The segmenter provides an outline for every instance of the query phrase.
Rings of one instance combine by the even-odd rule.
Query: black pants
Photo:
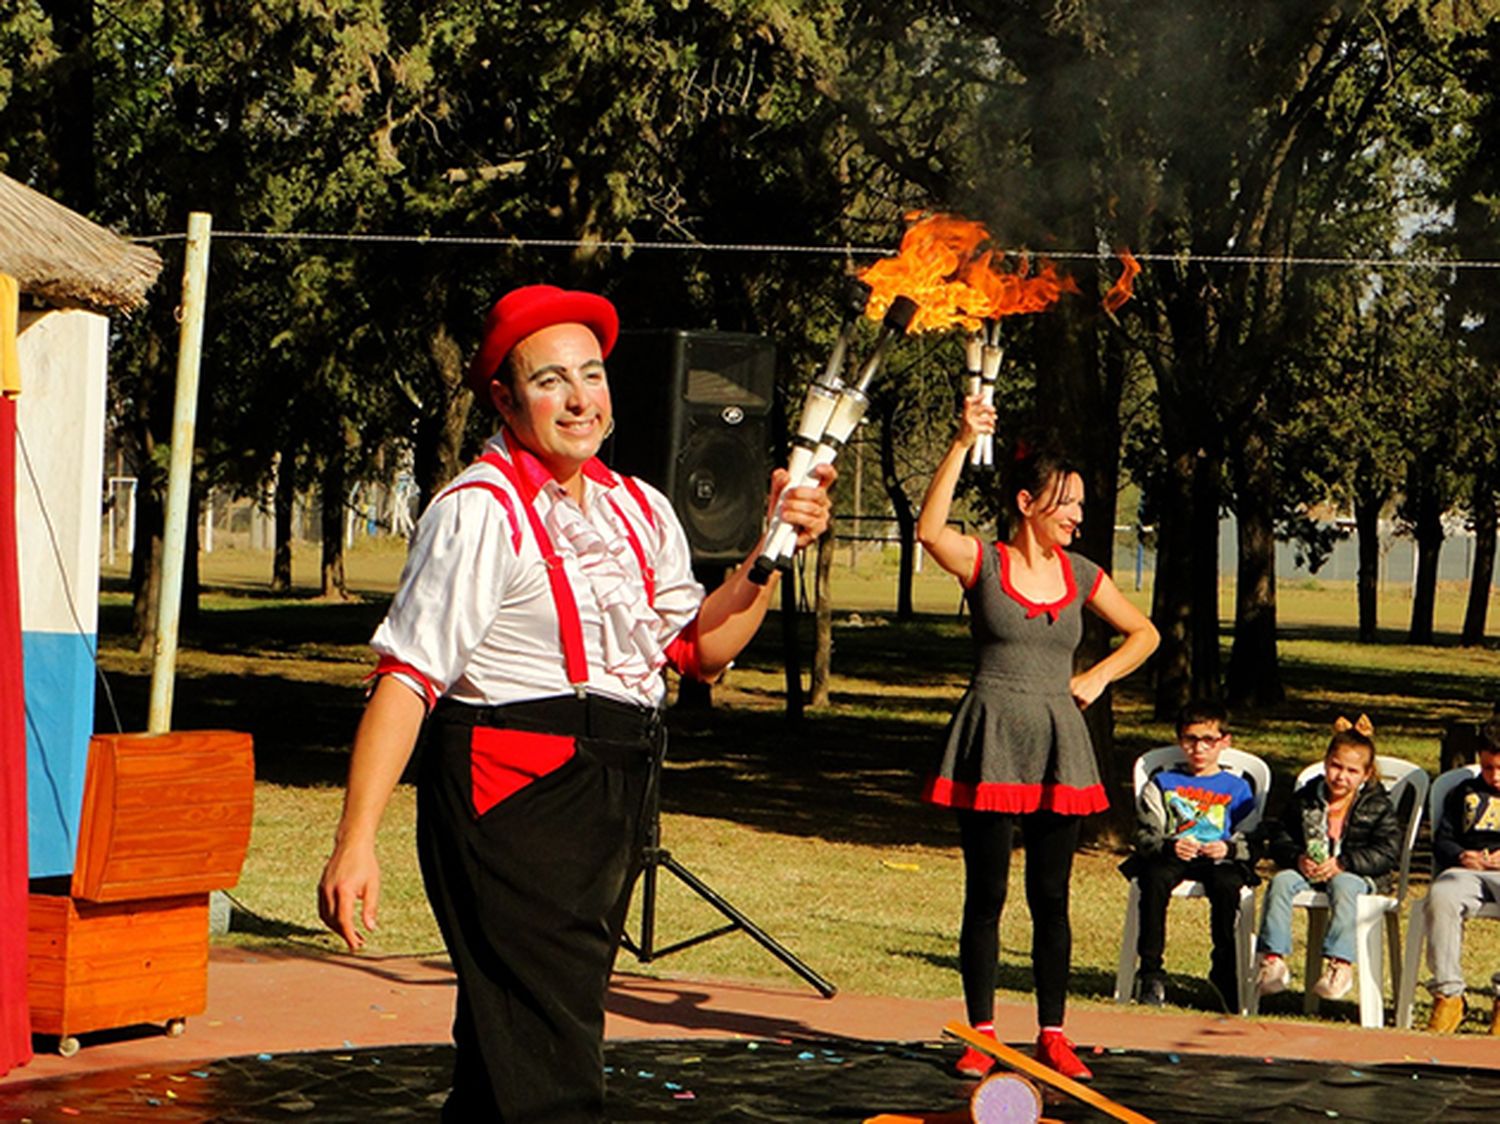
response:
[[[965,872],[965,891],[960,943],[960,966],[969,1023],[992,1022],[999,955],[999,922],[1007,894],[1011,850],[1015,826],[1019,823],[1026,853],[1025,892],[1033,929],[1031,957],[1039,1026],[1062,1026],[1071,962],[1071,931],[1069,913],[1069,886],[1073,857],[1078,842],[1081,818],[1044,811],[1019,815],[957,810]]]
[[[453,1089],[442,1113],[445,1121],[589,1122],[603,1119],[604,1082],[602,1048],[605,994],[643,844],[644,817],[665,739],[656,712],[593,696],[569,697],[486,709],[441,703],[430,720],[419,769],[417,837],[424,883],[458,976]]]
[[[1237,1004],[1235,945],[1235,922],[1241,888],[1247,884],[1246,868],[1239,862],[1219,862],[1206,858],[1183,860],[1173,852],[1154,856],[1137,856],[1133,864],[1133,873],[1139,884],[1139,932],[1137,948],[1140,972],[1160,972],[1163,967],[1167,912],[1171,891],[1185,878],[1203,883],[1210,904],[1210,930],[1212,945],[1210,978],[1230,1003]]]

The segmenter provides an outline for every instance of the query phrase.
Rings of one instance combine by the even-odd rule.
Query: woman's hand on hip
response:
[[[1109,678],[1095,669],[1091,669],[1072,677],[1070,681],[1070,691],[1079,708],[1085,709],[1100,697],[1109,684]]]

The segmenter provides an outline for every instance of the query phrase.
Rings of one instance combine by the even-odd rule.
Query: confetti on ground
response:
[[[802,1051],[797,1056],[798,1060],[806,1061],[815,1059],[816,1055],[810,1051]]]
[[[1105,1051],[1103,1047],[1099,1045],[1095,1045],[1092,1049],[1092,1053],[1097,1056],[1103,1055]]]
[[[921,869],[919,864],[911,862],[904,862],[888,860],[881,860],[881,865],[888,869],[902,871],[908,871],[915,872]]]
[[[73,1116],[81,1115],[81,1110],[68,1106],[63,1106],[60,1110],[64,1115]]]
[[[175,1074],[166,1075],[168,1080],[180,1083],[187,1081],[185,1076]]]
[[[261,1061],[269,1061],[273,1059],[273,1055],[269,1053],[261,1053],[257,1055],[257,1059]]]
[[[223,1024],[222,1020],[216,1019],[210,1020],[206,1024],[210,1027],[215,1027],[222,1026]]]
[[[353,1054],[341,1054],[339,1055],[334,1055],[334,1060],[345,1062],[353,1061],[354,1059]]]
[[[1168,1053],[1168,1061],[1172,1064],[1179,1064],[1181,1059],[1179,1055],[1175,1053]]]
[[[683,1092],[674,1093],[674,1099],[681,1100],[692,1100],[696,1099],[694,1093],[690,1091],[681,1091]]]
[[[695,1056],[697,1055],[683,1059],[682,1064],[686,1065],[695,1064],[700,1064],[703,1060],[701,1056]]]
[[[190,1072],[191,1076],[202,1079],[206,1079],[210,1076],[209,1072],[205,1070],[195,1070]]]

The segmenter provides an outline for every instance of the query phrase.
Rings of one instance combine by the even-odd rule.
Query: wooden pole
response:
[[[162,573],[156,624],[148,725],[151,735],[170,731],[191,483],[211,226],[211,214],[193,211],[189,216],[180,309],[181,325],[163,541]]]

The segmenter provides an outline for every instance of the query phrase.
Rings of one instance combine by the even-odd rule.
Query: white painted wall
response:
[[[71,873],[76,853],[77,828],[89,739],[93,731],[94,664],[97,636],[100,537],[100,481],[102,473],[108,332],[108,319],[93,313],[73,310],[21,313],[18,346],[23,391],[17,400],[17,527],[27,731],[28,808],[32,876]]]

